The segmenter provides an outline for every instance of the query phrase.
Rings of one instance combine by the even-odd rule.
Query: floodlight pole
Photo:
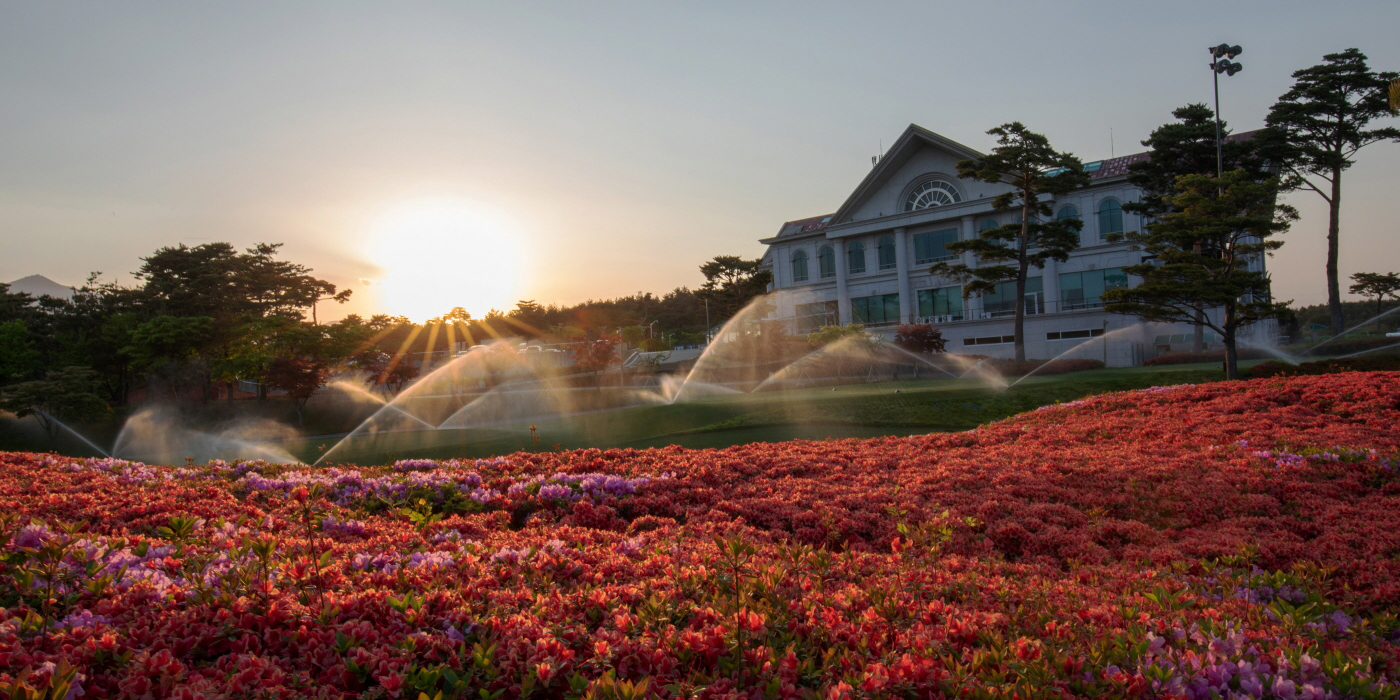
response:
[[[1223,43],[1207,49],[1213,57],[1210,66],[1213,76],[1214,100],[1214,112],[1216,132],[1218,196],[1223,196],[1223,186],[1218,183],[1223,177],[1223,133],[1219,101],[1219,73],[1228,70],[1231,76],[1241,68],[1238,64],[1232,64],[1227,60],[1243,51],[1240,47]],[[1197,301],[1195,305],[1196,318],[1193,337],[1193,352],[1201,352],[1205,350],[1204,331],[1204,305]],[[1198,255],[1203,251],[1198,241],[1193,247],[1193,252]],[[1228,58],[1224,65],[1219,62],[1222,57]]]
[[[1223,140],[1219,101],[1219,72],[1215,65],[1218,59],[1213,53],[1212,65],[1212,69],[1214,88],[1215,122],[1217,153],[1217,178],[1223,178]]]

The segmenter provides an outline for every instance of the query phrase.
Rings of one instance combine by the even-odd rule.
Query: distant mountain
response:
[[[41,275],[31,275],[10,283],[9,289],[10,293],[26,293],[36,298],[44,295],[48,295],[56,298],[67,299],[71,298],[73,294],[73,289],[53,281]]]

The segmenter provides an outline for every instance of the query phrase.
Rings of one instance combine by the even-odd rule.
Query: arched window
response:
[[[834,249],[829,245],[820,247],[818,254],[819,272],[821,278],[825,278],[834,277],[836,273]]]
[[[920,185],[909,195],[905,205],[905,211],[913,211],[956,203],[962,200],[960,195],[952,184],[941,180],[931,180]]]
[[[981,221],[978,226],[979,233],[984,232],[991,229],[996,228],[1000,225],[996,219],[992,218],[988,218]]]
[[[1098,216],[1099,235],[1101,239],[1110,234],[1123,233],[1123,217],[1120,203],[1115,199],[1105,199],[1098,207]]]
[[[1065,205],[1058,210],[1056,217],[1056,221],[1071,220],[1082,220],[1079,210],[1074,205]]]
[[[805,251],[801,250],[796,250],[792,256],[792,263],[793,281],[798,282],[804,282],[809,279],[808,270],[808,257]]]
[[[883,270],[890,269],[894,269],[897,265],[897,259],[895,247],[895,242],[893,236],[885,236],[880,239],[878,243],[878,249],[879,269]]]
[[[859,241],[853,241],[848,244],[847,255],[848,253],[848,273],[862,273],[866,272],[865,251],[864,245]]]

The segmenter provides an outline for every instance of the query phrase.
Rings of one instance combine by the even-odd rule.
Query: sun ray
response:
[[[413,323],[413,328],[400,346],[397,352],[392,355],[389,362],[377,383],[382,384],[386,381],[389,375],[394,371],[405,355],[405,351],[411,348],[412,343],[420,333],[423,327]]]
[[[476,344],[475,340],[470,330],[470,325],[459,320],[455,320],[454,325],[459,326],[462,334],[467,344],[468,348]]]
[[[421,373],[425,375],[429,373],[432,366],[436,345],[436,341],[442,324],[441,321],[431,321],[426,324],[428,331],[428,335],[425,347],[426,352],[424,355],[423,363],[420,369]]]

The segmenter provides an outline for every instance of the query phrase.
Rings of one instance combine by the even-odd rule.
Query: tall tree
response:
[[[1012,189],[994,198],[993,207],[999,211],[1020,211],[1020,221],[982,231],[979,238],[946,244],[950,252],[974,251],[983,264],[973,269],[963,264],[938,263],[930,269],[933,274],[949,277],[963,283],[963,297],[995,291],[1002,283],[1015,282],[1014,318],[1015,356],[1019,363],[1026,359],[1024,329],[1026,283],[1031,266],[1042,269],[1048,260],[1066,261],[1071,251],[1079,246],[1079,232],[1083,223],[1076,219],[1055,220],[1052,215],[1053,196],[1066,194],[1087,184],[1089,180],[1079,159],[1068,153],[1055,150],[1045,136],[1031,131],[1018,121],[991,129],[987,132],[998,137],[998,147],[982,158],[964,160],[957,164],[959,177],[992,183],[1010,185]]]
[[[309,267],[276,258],[280,244],[259,244],[240,253],[229,243],[215,242],[192,247],[183,246],[161,248],[144,261],[136,275],[145,281],[144,291],[148,301],[158,313],[181,316],[208,316],[220,323],[245,315],[267,316],[274,315],[304,320],[304,310],[312,307],[318,300],[329,298],[341,303],[349,299],[349,290],[337,291],[334,284],[311,276]]]
[[[26,379],[38,369],[40,356],[34,345],[26,326],[18,320],[0,323],[0,386],[13,381],[21,381]]]
[[[1400,128],[1369,128],[1372,121],[1392,114],[1389,98],[1390,83],[1400,77],[1394,72],[1374,72],[1367,66],[1367,57],[1356,48],[1338,53],[1325,55],[1321,64],[1294,72],[1295,83],[1272,108],[1266,119],[1271,155],[1281,162],[1285,170],[1284,188],[1311,190],[1323,198],[1329,206],[1328,243],[1326,270],[1331,326],[1335,334],[1344,331],[1338,268],[1339,238],[1343,172],[1352,166],[1358,150],[1381,141],[1400,141]]]
[[[1217,175],[1215,114],[1207,105],[1192,103],[1173,110],[1172,115],[1177,120],[1158,127],[1141,144],[1150,149],[1150,158],[1129,165],[1128,182],[1143,191],[1138,201],[1124,204],[1122,209],[1153,219],[1178,210],[1168,200],[1177,195],[1176,182],[1181,175]],[[1225,171],[1240,169],[1263,174],[1265,163],[1259,152],[1259,141],[1254,139],[1227,139],[1222,145],[1222,160]],[[1228,123],[1221,122],[1221,133],[1224,138],[1230,135]]]
[[[1203,175],[1183,175],[1178,182],[1178,194],[1167,201],[1178,210],[1124,237],[1154,258],[1146,263],[1124,267],[1126,273],[1143,278],[1139,286],[1104,291],[1103,298],[1108,312],[1134,315],[1145,321],[1195,322],[1197,307],[1221,308],[1220,319],[1205,318],[1204,323],[1222,336],[1226,350],[1228,379],[1238,379],[1237,336],[1239,329],[1266,319],[1287,317],[1288,305],[1272,302],[1267,275],[1251,263],[1283,244],[1270,238],[1285,231],[1298,214],[1290,207],[1277,203],[1278,179],[1259,181],[1245,170],[1234,170],[1219,178]]]
[[[18,417],[35,416],[51,438],[56,434],[55,419],[82,422],[95,420],[106,415],[110,410],[105,400],[95,392],[98,381],[97,373],[87,367],[68,367],[62,369],[49,371],[45,379],[25,382],[7,387],[0,401],[0,408],[13,412]]]
[[[712,314],[712,323],[717,323],[736,314],[754,299],[767,291],[767,286],[772,280],[772,271],[761,269],[762,259],[747,260],[739,256],[727,256],[721,255],[701,265],[700,270],[707,280],[696,293],[704,300],[708,300]]]
[[[1382,308],[1385,297],[1389,296],[1393,299],[1400,300],[1400,274],[1393,272],[1383,274],[1379,273],[1358,272],[1351,276],[1353,283],[1348,290],[1352,293],[1375,298],[1377,317],[1382,313]],[[1377,318],[1377,333],[1381,328],[1381,320]]]
[[[1243,168],[1265,178],[1265,162],[1259,151],[1259,141],[1254,139],[1226,140],[1222,145],[1220,163],[1217,162],[1215,113],[1204,104],[1192,103],[1174,110],[1172,114],[1178,120],[1158,127],[1141,143],[1150,149],[1150,159],[1130,164],[1128,181],[1142,190],[1139,201],[1123,204],[1123,210],[1140,214],[1147,221],[1177,210],[1168,200],[1175,195],[1177,178],[1188,174],[1215,175],[1219,164],[1223,164],[1224,170]],[[1203,324],[1195,323],[1194,350],[1198,352],[1205,350]],[[1227,137],[1230,132],[1226,123],[1222,122],[1220,134]],[[1198,308],[1198,317],[1204,312]]]

